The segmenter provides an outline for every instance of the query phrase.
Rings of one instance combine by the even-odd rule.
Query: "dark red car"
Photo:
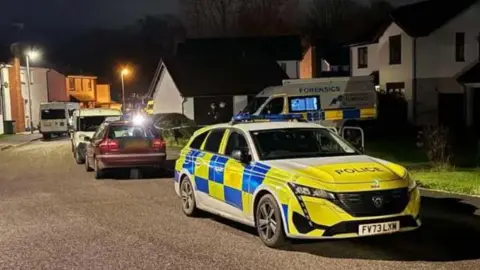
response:
[[[163,169],[166,158],[166,143],[152,125],[136,125],[130,121],[115,121],[113,122],[105,122],[99,126],[92,138],[84,138],[90,142],[87,147],[85,167],[87,171],[95,171],[95,178],[98,179],[102,178],[106,169],[121,168],[154,168]]]

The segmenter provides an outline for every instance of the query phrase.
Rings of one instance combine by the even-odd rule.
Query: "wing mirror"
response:
[[[234,149],[236,150],[233,150],[231,156],[236,160],[242,163],[243,163],[247,164],[251,162],[251,156],[247,151],[243,151],[238,149]]]
[[[91,142],[92,139],[90,137],[87,136],[83,137],[83,139],[84,141]]]

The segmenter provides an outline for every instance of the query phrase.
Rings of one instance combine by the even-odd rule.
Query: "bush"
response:
[[[184,145],[198,128],[193,120],[189,119],[185,115],[177,113],[169,113],[167,114],[161,114],[153,115],[152,118],[156,128],[160,131],[163,137],[168,141],[170,145],[175,145],[180,146]]]
[[[425,148],[427,156],[434,169],[439,170],[447,170],[452,168],[450,162],[451,158],[448,139],[448,129],[439,125],[430,125],[425,127],[423,131],[424,137],[424,141],[423,145]]]

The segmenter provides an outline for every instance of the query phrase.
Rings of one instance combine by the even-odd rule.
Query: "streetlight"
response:
[[[125,113],[126,108],[125,107],[125,92],[124,77],[129,75],[130,74],[130,70],[126,67],[121,70],[121,75],[122,93],[122,109]]]
[[[38,51],[34,50],[29,50],[25,52],[27,75],[27,83],[26,81],[28,94],[29,111],[30,129],[32,135],[33,133],[33,122],[32,105],[31,90],[30,85],[31,81],[30,60],[34,61],[38,59],[40,57],[40,53]]]

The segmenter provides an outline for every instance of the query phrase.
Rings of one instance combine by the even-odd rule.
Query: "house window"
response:
[[[401,35],[397,35],[395,36],[391,36],[389,39],[389,50],[390,62],[389,60],[390,65],[401,64],[402,52],[401,54],[402,49],[401,42]]]
[[[368,66],[368,48],[366,47],[360,47],[362,48],[358,48],[358,68],[367,68]]]
[[[465,60],[465,33],[463,32],[457,32],[455,38],[455,54],[456,62],[464,62]]]
[[[69,78],[69,87],[70,91],[75,91],[75,79],[73,78]]]
[[[89,91],[92,91],[93,90],[92,85],[92,80],[89,80],[87,83],[87,87]]]

